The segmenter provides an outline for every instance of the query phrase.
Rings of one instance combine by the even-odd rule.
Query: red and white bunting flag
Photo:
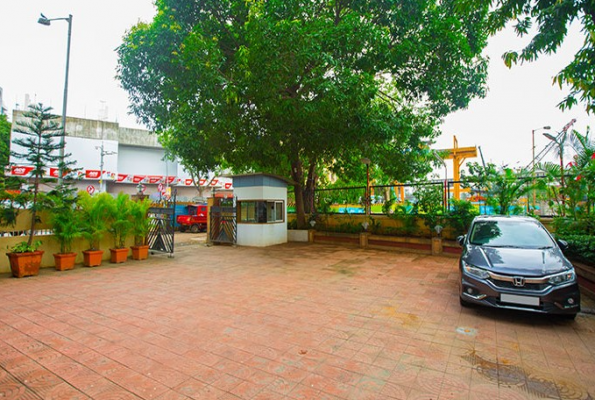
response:
[[[16,176],[26,176],[32,172],[34,168],[35,167],[29,166],[12,166],[11,171],[11,175]]]
[[[100,179],[101,171],[99,170],[86,170],[85,173],[85,178],[88,179]]]
[[[147,177],[144,175],[134,175],[132,178],[133,183],[135,183],[137,184],[144,180]]]

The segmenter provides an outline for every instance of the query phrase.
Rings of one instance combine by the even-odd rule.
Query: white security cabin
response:
[[[287,186],[292,182],[282,177],[265,173],[255,173],[232,176],[237,208],[237,244],[244,246],[264,247],[278,244],[287,243]]]

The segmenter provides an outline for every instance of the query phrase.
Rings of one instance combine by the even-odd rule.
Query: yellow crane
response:
[[[453,181],[455,182],[453,186],[453,198],[459,200],[461,191],[459,182],[460,178],[460,169],[462,165],[467,158],[472,158],[477,157],[477,150],[475,146],[471,147],[459,147],[457,138],[453,135],[453,148],[449,149],[436,150],[442,155],[444,159],[453,159]]]

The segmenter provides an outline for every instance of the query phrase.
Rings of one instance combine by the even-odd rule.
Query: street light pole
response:
[[[563,154],[563,150],[566,133],[566,129],[562,131],[563,138],[560,140],[552,135],[548,133],[542,134],[547,138],[555,143],[559,148],[560,170],[560,192],[561,202],[564,207],[565,205],[565,184],[564,173]],[[562,209],[562,216],[566,215],[564,209]]]
[[[552,128],[549,126],[543,126],[545,127],[537,128],[532,130],[532,159],[531,163],[532,167],[532,171],[533,185],[535,185],[535,147],[536,149],[535,142],[535,132],[542,129],[545,130],[549,130]],[[535,209],[536,205],[536,192],[534,187],[533,189],[533,209]]]
[[[70,13],[68,17],[49,19],[42,14],[38,20],[38,23],[45,26],[51,26],[51,21],[64,20],[68,22],[67,50],[66,59],[65,78],[63,99],[62,118],[62,130],[60,139],[59,160],[59,171],[58,182],[60,186],[63,184],[64,168],[65,144],[65,135],[66,123],[67,107],[68,85],[69,73],[70,51],[71,43],[72,21],[73,17]]]
[[[104,177],[103,178],[104,172],[104,157],[117,154],[117,152],[109,151],[104,150],[104,142],[102,139],[101,146],[96,146],[96,149],[100,150],[100,181],[99,179],[100,192],[102,193],[106,191]]]

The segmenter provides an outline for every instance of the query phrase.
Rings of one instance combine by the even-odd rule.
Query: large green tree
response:
[[[401,182],[430,168],[420,142],[436,135],[440,118],[452,111],[466,106],[471,98],[484,95],[486,63],[480,54],[486,43],[485,19],[488,6],[462,11],[453,1],[421,0],[253,0],[156,0],[157,14],[151,24],[140,23],[130,30],[118,50],[119,60],[118,77],[130,96],[132,112],[145,124],[159,132],[164,145],[183,160],[185,166],[197,175],[222,167],[230,167],[236,171],[260,169],[290,177],[294,181],[298,225],[304,225],[304,197],[311,196],[320,168],[345,175],[361,170],[360,158],[365,157]]]
[[[492,7],[489,19],[489,29],[493,34],[512,23],[519,36],[533,35],[531,40],[521,51],[509,51],[503,55],[506,65],[510,67],[516,63],[536,60],[540,55],[555,53],[563,43],[567,35],[570,24],[576,21],[582,26],[581,32],[584,37],[583,47],[575,54],[574,59],[561,71],[554,77],[554,82],[561,86],[569,84],[571,91],[559,104],[560,108],[565,109],[570,108],[580,101],[585,104],[587,112],[595,111],[595,0],[481,0],[480,5]],[[460,4],[465,4],[464,8],[472,9],[478,6],[477,0],[462,0]]]

